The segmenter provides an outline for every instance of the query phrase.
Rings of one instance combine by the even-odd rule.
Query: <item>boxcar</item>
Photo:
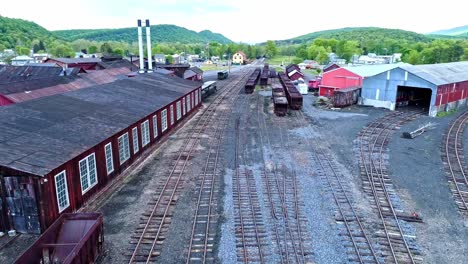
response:
[[[278,97],[273,97],[274,105],[274,113],[278,116],[285,116],[287,113],[288,105],[288,101],[286,97],[276,96]]]
[[[245,85],[245,93],[249,93],[247,94],[253,93],[254,90],[257,83],[259,79],[260,73],[260,69],[256,68],[254,71],[249,77]]]
[[[217,90],[216,81],[206,81],[208,82],[204,82],[204,83],[202,86],[201,95],[203,100],[207,98],[210,95],[216,92]]]
[[[225,71],[219,71],[217,75],[218,79],[220,80],[227,79],[229,75],[228,71],[224,70]]]
[[[103,231],[103,217],[101,213],[64,213],[39,237],[37,241],[26,250],[15,262],[18,264],[52,263],[69,264],[81,264],[94,263],[98,257],[102,252],[102,248],[104,240]]]

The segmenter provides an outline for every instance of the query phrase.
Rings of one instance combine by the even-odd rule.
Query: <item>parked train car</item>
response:
[[[277,97],[273,97],[274,109],[274,113],[278,116],[284,116],[287,114],[288,106],[288,101],[286,97],[282,96],[275,96]]]
[[[303,102],[303,97],[299,92],[291,81],[286,75],[285,73],[281,72],[277,74],[279,75],[278,76],[282,85],[283,85],[289,105],[290,109],[295,110],[299,110],[302,108]]]
[[[103,230],[103,217],[101,213],[64,213],[39,237],[37,241],[28,248],[15,262],[17,264],[35,264],[43,263],[80,264],[95,263],[97,259],[102,252],[104,239]]]
[[[208,82],[204,82],[203,86],[202,84],[201,94],[202,100],[204,100],[209,96],[214,93],[217,92],[217,86],[216,81],[206,81]]]
[[[222,80],[227,79],[229,75],[228,71],[224,70],[225,71],[219,71],[217,74],[218,80]]]
[[[260,75],[260,71],[262,71],[258,68],[254,70],[254,71],[249,77],[245,85],[245,93],[249,94],[253,92],[258,82]]]
[[[269,65],[266,62],[265,64],[260,77],[260,84],[261,86],[265,86],[268,85],[268,79],[270,75]]]

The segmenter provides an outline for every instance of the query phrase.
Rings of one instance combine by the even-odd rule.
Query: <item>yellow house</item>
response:
[[[243,64],[246,59],[247,59],[246,55],[242,51],[238,51],[238,52],[234,54],[232,58],[232,62],[235,64]]]

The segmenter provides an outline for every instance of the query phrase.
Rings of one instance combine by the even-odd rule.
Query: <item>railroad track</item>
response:
[[[345,246],[349,263],[383,263],[382,257],[375,248],[375,243],[371,242],[370,232],[366,229],[367,223],[363,218],[354,203],[352,195],[348,194],[349,188],[345,181],[346,179],[341,172],[335,159],[323,147],[309,127],[305,127],[305,130],[308,135],[305,143],[312,147],[314,155],[312,157],[313,162],[317,165],[315,171],[319,177],[321,177],[328,186],[334,200],[336,207],[335,220],[340,227],[343,241]],[[309,123],[302,111],[295,111],[293,115],[296,121],[301,125]]]
[[[451,190],[456,203],[462,215],[468,218],[468,180],[464,158],[463,143],[463,134],[465,126],[468,120],[468,112],[465,112],[453,121],[452,122],[444,137],[444,143],[442,146],[442,159],[447,177],[448,177],[449,186]]]
[[[403,210],[396,204],[397,198],[386,169],[386,162],[384,156],[388,153],[387,145],[391,134],[403,124],[419,117],[421,113],[413,112],[394,112],[372,122],[359,133],[358,140],[361,175],[365,191],[371,200],[371,202],[377,211],[380,221],[380,230],[376,232],[377,238],[385,263],[419,263],[423,261],[418,250],[417,250],[415,241],[405,233],[400,222],[409,219],[415,221],[420,220],[416,217],[411,219],[411,216],[403,214]]]
[[[310,235],[307,231],[307,218],[302,214],[303,203],[300,202],[299,191],[296,172],[292,165],[284,163],[284,157],[279,154],[285,151],[291,153],[290,141],[288,133],[284,131],[286,126],[285,122],[285,118],[272,117],[270,127],[277,127],[274,130],[268,129],[268,123],[263,110],[264,108],[263,97],[257,94],[257,114],[258,132],[261,144],[263,161],[263,167],[262,178],[267,201],[266,202],[269,206],[271,216],[270,220],[273,227],[271,230],[272,235],[275,239],[275,245],[278,256],[277,263],[309,263],[311,260],[312,252],[310,242]],[[273,152],[265,153],[262,146],[269,146]]]
[[[241,263],[266,263],[270,262],[271,252],[265,247],[270,243],[267,239],[268,236],[263,219],[262,210],[258,194],[259,189],[252,171],[248,166],[246,159],[246,151],[245,147],[247,143],[246,127],[245,123],[249,108],[248,103],[251,95],[242,94],[238,105],[239,113],[231,114],[235,123],[235,173],[232,180],[233,184],[234,220],[235,229],[237,261]]]
[[[213,119],[218,106],[227,98],[239,91],[240,88],[235,89],[238,82],[232,82],[217,95],[213,102],[201,113],[185,139],[182,148],[173,162],[168,168],[165,179],[157,188],[154,195],[148,204],[148,208],[140,219],[139,225],[131,237],[130,244],[133,245],[128,254],[130,256],[129,263],[153,263],[161,253],[161,248],[169,227],[172,220],[172,216],[179,193],[180,194],[184,180],[184,173],[200,139]],[[245,75],[242,75],[239,80],[244,80]]]
[[[217,116],[209,133],[210,139],[207,159],[197,182],[197,199],[195,212],[193,222],[186,263],[213,263],[215,260],[214,244],[218,223],[219,217],[217,213],[218,202],[217,195],[219,191],[220,170],[219,166],[221,162],[221,154],[224,133],[229,120],[228,115],[238,99],[238,92],[244,87],[238,84],[243,84],[244,78],[241,78],[235,85],[232,96],[225,100],[223,105],[225,105]]]

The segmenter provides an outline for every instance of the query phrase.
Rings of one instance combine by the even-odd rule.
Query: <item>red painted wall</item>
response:
[[[468,81],[464,81],[466,82],[461,82],[459,83],[442,85],[438,86],[437,91],[435,106],[443,105],[463,99],[468,98]]]
[[[1,95],[0,96],[0,106],[4,106],[8,105],[13,104],[13,102],[7,98]]]
[[[187,98],[187,94],[135,123],[104,141],[79,155],[65,164],[55,169],[45,176],[46,182],[42,182],[41,187],[42,198],[38,197],[41,219],[41,226],[43,230],[49,226],[63,213],[75,212],[79,209],[91,198],[110,183],[109,182],[137,160],[145,150],[149,148],[158,142],[160,138],[169,133],[180,123],[201,105],[201,88],[198,89],[190,93],[191,101],[191,110],[184,115],[181,107],[181,118],[177,120],[177,111],[176,102],[180,100],[182,105],[186,100],[181,99]],[[78,161],[93,153],[95,154],[97,176],[98,180],[97,184],[82,195]],[[56,194],[54,177],[65,169],[66,175],[70,206],[59,214]],[[119,161],[118,137],[128,132],[129,138],[130,158],[121,165]],[[114,171],[108,175],[107,172],[105,154],[105,145],[112,142],[112,148]],[[149,120],[150,134],[150,143],[142,148],[141,125],[145,120]],[[138,138],[139,150],[137,153],[133,153],[132,129],[136,126],[138,129]],[[167,108],[167,119],[168,127],[166,131],[162,132],[161,119],[161,112]],[[154,139],[153,124],[152,117],[157,113],[158,131],[158,136]],[[174,125],[170,124],[170,105],[174,106]],[[195,91],[198,91],[198,101],[195,107]],[[184,108],[187,110],[187,103]]]
[[[319,94],[322,96],[332,96],[334,90],[355,87],[362,87],[362,77],[344,68],[338,68],[333,70],[325,72],[322,77],[321,83],[319,86]]]

